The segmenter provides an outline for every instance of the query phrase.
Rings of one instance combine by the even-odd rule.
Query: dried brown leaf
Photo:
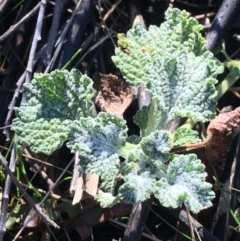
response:
[[[240,125],[240,107],[236,108],[233,112],[230,107],[226,107],[222,109],[222,110],[216,118],[211,121],[208,127],[207,132],[207,138],[203,142],[192,144],[185,144],[187,145],[172,148],[171,152],[182,152],[200,148],[202,147],[206,147],[206,155],[208,160],[212,162],[223,162],[226,158],[228,152],[230,148],[232,137],[231,135],[227,135],[227,133]]]
[[[96,93],[94,99],[95,102],[98,107],[103,111],[111,113],[114,113],[120,116],[122,116],[125,111],[135,98],[137,93],[136,88],[131,86],[127,83],[121,79],[116,76],[111,74],[107,75],[103,74],[100,74],[95,76],[95,85]]]
[[[229,107],[225,107],[214,120],[211,121],[208,127],[207,132],[208,137],[207,135],[206,155],[208,160],[212,162],[224,162],[227,156],[227,154],[230,148],[232,140],[232,135],[227,135],[228,132],[239,126],[240,122],[240,107],[237,108],[233,111],[228,111]]]

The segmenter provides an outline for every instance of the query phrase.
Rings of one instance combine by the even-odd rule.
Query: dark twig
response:
[[[59,21],[61,16],[62,11],[66,2],[65,0],[56,0],[54,11],[53,19],[50,31],[49,30],[49,35],[47,43],[44,57],[43,61],[45,65],[48,65],[51,57],[52,52],[57,34],[58,29],[59,25]]]
[[[101,28],[102,27],[96,27],[95,32],[91,33],[85,41],[83,46],[81,47],[82,51],[83,52],[86,48],[87,50],[78,61],[75,66],[79,65],[81,61],[85,58],[88,53],[89,53],[101,44],[108,38],[110,38],[112,39],[112,35],[111,35],[110,31],[107,31],[108,33],[109,34],[103,37],[93,45],[89,48],[87,49],[88,46],[91,42],[98,34]],[[108,11],[104,16],[99,26],[105,25],[105,28],[108,30],[109,30],[105,23],[107,19],[111,16],[111,13],[115,10],[122,0],[118,0]],[[112,41],[113,43],[114,45],[114,42]]]
[[[27,66],[26,71],[27,71],[26,78],[25,82],[30,82],[31,77],[32,79],[33,62],[35,55],[37,46],[37,42],[41,39],[41,32],[44,15],[45,10],[46,6],[46,0],[41,0],[40,10],[39,11],[36,27],[35,31],[31,48],[30,52]]]
[[[70,32],[69,33],[68,38],[65,44],[63,49],[61,59],[60,57],[59,67],[60,67],[66,64],[72,56],[77,49],[79,48],[79,44],[82,39],[87,22],[88,16],[89,16],[92,5],[93,0],[82,0],[81,6],[77,12]],[[71,48],[68,47],[71,46]]]
[[[230,24],[231,24],[232,20],[238,11],[240,6],[240,0],[224,0],[219,10],[214,19],[212,24],[206,37],[208,43],[207,47],[211,52],[215,53],[223,38],[226,31]]]
[[[58,55],[59,55],[60,52],[64,43],[65,37],[66,36],[69,29],[70,28],[75,16],[81,5],[82,0],[79,0],[71,16],[63,30],[56,44],[57,46],[54,53],[52,58],[50,62],[45,71],[47,73],[52,67],[54,65]]]
[[[149,234],[145,232],[142,232],[142,236],[148,238],[150,240],[157,241],[161,241],[161,240],[157,238],[152,234],[151,233]],[[110,218],[107,220],[113,223],[126,229],[127,227],[127,225],[112,218]],[[150,231],[146,226],[145,228],[149,233]]]
[[[39,3],[27,14],[17,23],[16,24],[11,26],[8,31],[7,31],[2,35],[0,37],[0,42],[2,41],[11,34],[17,30],[20,26],[21,25],[31,18],[38,10],[40,6],[41,3]]]
[[[6,118],[4,130],[3,132],[6,136],[6,140],[9,141],[10,139],[10,134],[9,127],[11,123],[11,119],[13,111],[13,107],[15,107],[17,99],[18,99],[20,91],[25,79],[26,73],[25,71],[19,79],[16,85],[15,91],[9,106],[8,108],[9,110]]]
[[[96,67],[96,69],[99,73],[106,74],[106,70],[104,61],[103,56],[104,56],[103,53],[102,47],[100,44],[97,48],[97,61],[95,65]],[[95,38],[95,42],[99,42],[100,39],[99,32],[96,21],[95,17],[92,11],[91,14],[91,19],[93,19],[92,24],[93,29],[94,27]],[[101,3],[102,2],[98,1],[98,11],[99,10],[100,10],[99,7],[101,7]],[[101,13],[100,11],[99,12],[99,15],[102,19]]]
[[[237,208],[239,205],[239,199],[236,190],[239,190],[240,188],[240,175],[239,171],[240,167],[240,138],[239,133],[237,133],[238,137],[236,143],[237,144],[236,151],[234,158],[234,164],[232,169],[234,173],[232,176],[232,188],[235,190],[232,190],[232,194],[233,193],[231,198],[230,207],[233,210],[237,210]],[[231,218],[230,218],[228,228],[230,225],[234,226],[236,225],[236,221]],[[231,233],[230,228],[229,230],[229,234],[232,234]],[[227,237],[230,241],[230,235]],[[235,228],[238,229],[239,229],[239,227]]]
[[[221,182],[225,183],[221,190],[221,195],[218,203],[218,207],[215,216],[214,220],[215,220],[212,225],[212,228],[214,235],[223,241],[226,240],[231,240],[230,235],[231,233],[228,227],[230,223],[231,217],[230,218],[229,208],[233,209],[231,210],[236,210],[236,205],[235,208],[230,206],[230,200],[235,198],[231,191],[229,187],[232,187],[232,177],[236,180],[238,169],[236,169],[236,163],[238,158],[237,155],[239,155],[239,136],[237,136],[234,140],[227,158],[225,168],[224,166],[224,171],[223,176]],[[235,188],[239,188],[237,187],[235,186]]]
[[[14,34],[9,34],[8,36],[3,42],[1,46],[1,51],[3,54],[4,55],[8,52],[9,48],[9,46],[13,46],[13,50],[19,56],[20,52],[21,51],[17,51],[18,47],[20,50],[19,45],[19,41],[16,46],[11,45],[15,42],[15,40],[19,38],[19,36],[24,36],[25,31],[26,27],[24,24],[22,24],[15,30],[17,31],[10,32]],[[27,15],[31,6],[31,1],[26,1],[20,8],[16,15],[15,19],[13,21],[12,25],[16,24]],[[10,26],[8,30],[11,29],[11,26]],[[21,42],[23,42],[22,40]]]
[[[105,41],[112,36],[107,35],[103,37],[98,41],[90,47],[88,49],[87,47],[91,42],[94,38],[94,34],[93,33],[89,35],[87,39],[84,43],[84,46],[80,49],[82,49],[82,53],[86,48],[87,50],[81,57],[78,61],[75,66],[77,66],[89,53],[98,47]]]
[[[45,214],[44,214],[39,206],[40,205],[35,204],[34,200],[32,199],[26,191],[21,185],[16,178],[14,174],[10,169],[8,166],[8,164],[4,157],[3,157],[1,153],[0,154],[0,162],[1,164],[4,168],[7,173],[10,177],[13,183],[17,186],[24,197],[29,204],[36,212],[42,219],[44,221],[47,223],[51,224],[53,227],[58,228],[60,227],[53,221]]]
[[[145,225],[145,223],[147,219],[149,211],[149,206],[151,206],[152,200],[152,198],[149,200],[135,204],[134,205],[130,215],[128,223],[124,233],[123,241],[136,241],[141,240],[142,232]]]
[[[4,12],[4,11],[7,7],[11,1],[12,0],[3,0],[5,1],[1,1],[0,6],[0,16],[2,16]]]
[[[1,212],[0,225],[0,241],[2,241],[5,233],[6,231],[6,226],[7,216],[8,206],[9,196],[11,184],[11,179],[9,175],[7,175],[3,196]],[[9,168],[13,174],[15,172],[15,168],[16,152],[16,142],[14,142],[13,147],[11,151],[11,156],[9,166]]]
[[[192,225],[194,229],[196,229],[199,235],[203,241],[219,241],[214,235],[203,226],[191,216],[191,225]],[[175,209],[164,208],[162,207],[164,210],[177,220],[178,220],[183,223],[189,227],[190,227],[189,219],[187,215],[186,211],[179,209],[181,208]]]
[[[30,158],[27,158],[25,159],[28,164],[29,162],[29,164],[35,173],[39,173],[42,177],[44,181],[45,180],[48,184],[51,189],[54,184],[54,182],[52,181],[44,170],[42,170],[42,167],[43,166],[45,165],[43,163],[40,167],[36,162],[33,163]],[[21,150],[29,156],[31,156],[31,155],[27,149],[28,148],[23,148],[23,150]]]

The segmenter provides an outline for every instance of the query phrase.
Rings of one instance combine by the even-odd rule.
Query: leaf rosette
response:
[[[191,130],[180,128],[173,135],[164,129],[169,121],[177,117],[187,117],[194,121],[205,122],[213,118],[216,104],[215,100],[216,94],[215,85],[216,81],[215,76],[222,71],[222,66],[206,48],[206,42],[200,33],[202,28],[194,18],[189,18],[187,12],[174,9],[168,9],[165,16],[166,20],[160,27],[150,26],[147,31],[139,23],[125,35],[118,35],[118,43],[113,60],[127,82],[133,85],[143,83],[151,96],[151,104],[139,110],[133,121],[140,126],[143,135],[139,137],[133,136],[128,138],[126,120],[114,114],[101,112],[96,118],[92,117],[93,104],[92,100],[94,92],[92,80],[75,69],[69,72],[57,70],[49,74],[35,74],[32,82],[24,85],[24,91],[27,101],[18,108],[15,108],[16,117],[13,121],[13,129],[22,144],[27,144],[32,151],[45,153],[49,155],[67,141],[67,147],[73,152],[79,152],[80,164],[84,172],[98,174],[102,181],[101,186],[103,190],[98,193],[97,199],[103,207],[111,207],[119,201],[134,203],[149,199],[151,195],[155,195],[163,206],[175,208],[185,204],[192,212],[198,212],[202,209],[210,206],[214,194],[211,190],[211,185],[205,181],[206,175],[204,167],[194,154],[184,155],[173,155],[169,152],[174,145],[180,145],[199,141],[197,133]]]

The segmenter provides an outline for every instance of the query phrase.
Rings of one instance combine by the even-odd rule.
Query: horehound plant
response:
[[[101,190],[98,191],[97,198],[102,207],[110,207],[118,202],[135,203],[149,199],[151,195],[155,196],[163,206],[175,208],[183,204],[195,214],[204,208],[211,206],[211,201],[214,197],[214,193],[211,189],[212,185],[204,181],[207,175],[204,171],[204,166],[195,154],[173,154],[169,152],[174,146],[200,142],[197,132],[181,127],[172,134],[164,128],[169,121],[177,117],[185,117],[193,121],[203,123],[211,120],[215,117],[216,76],[223,71],[223,66],[206,47],[206,42],[200,33],[202,28],[194,18],[188,16],[187,12],[176,9],[167,9],[164,22],[160,27],[151,26],[146,31],[142,25],[138,24],[124,36],[123,34],[118,35],[118,46],[112,59],[114,63],[120,70],[125,81],[137,87],[141,82],[151,97],[151,104],[139,110],[134,118],[134,122],[140,127],[144,137],[128,136],[126,121],[121,117],[111,113],[101,112],[94,118],[92,114],[94,89],[92,80],[75,69],[68,71],[55,70],[49,74],[35,74],[31,83],[26,83],[23,88],[28,101],[15,110],[17,116],[13,121],[13,129],[16,133],[20,142],[27,145],[35,153],[41,152],[49,155],[62,146],[65,141],[67,146],[74,153],[79,152],[80,164],[85,173],[97,173],[101,180]]]

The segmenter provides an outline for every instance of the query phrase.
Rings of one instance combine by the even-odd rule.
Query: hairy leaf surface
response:
[[[151,106],[143,106],[142,109],[138,110],[136,114],[133,118],[134,123],[138,125],[141,130],[143,130],[147,128],[148,119],[149,107]]]
[[[119,192],[118,196],[119,198],[127,203],[135,203],[139,202],[144,201],[150,198],[151,193],[152,194],[154,182],[156,180],[152,179],[146,172],[146,176],[143,172],[141,175],[131,173],[130,174],[124,177],[124,184],[119,188]]]
[[[92,80],[85,75],[82,75],[78,70],[74,69],[71,72],[58,70],[54,71],[49,74],[35,74],[31,83],[26,83],[24,86],[24,92],[27,98],[27,102],[22,105],[18,108],[15,108],[16,117],[13,121],[13,129],[16,133],[20,142],[28,145],[32,151],[44,153],[48,155],[57,149],[67,140],[68,132],[68,125],[74,120],[82,117],[91,115],[93,104],[91,100],[93,96]]]
[[[118,115],[102,112],[95,118],[90,117],[86,118],[82,118],[79,120],[73,122],[70,126],[69,141],[66,145],[74,152],[80,151],[80,164],[87,173],[96,173],[100,176],[103,181],[103,185],[106,191],[113,192],[117,175],[119,171],[120,166],[119,153],[121,156],[121,151],[125,144],[127,136],[127,129],[125,120],[117,116]]]
[[[101,207],[106,208],[110,208],[114,206],[118,201],[118,197],[113,196],[111,193],[106,193],[100,190],[99,189],[97,196],[96,195],[96,200],[100,203]]]
[[[168,9],[165,17],[166,21],[159,27],[150,26],[148,30],[144,29],[142,25],[138,24],[124,36],[123,34],[118,35],[118,43],[113,60],[127,82],[133,85],[144,84],[146,90],[151,94],[151,104],[139,110],[134,118],[134,122],[141,128],[141,135],[128,137],[126,120],[115,114],[100,112],[96,118],[92,118],[93,98],[94,93],[91,79],[74,69],[70,72],[57,70],[49,74],[35,74],[31,83],[25,84],[23,88],[27,101],[16,109],[16,117],[13,121],[13,129],[16,133],[21,143],[26,144],[35,152],[41,152],[48,154],[61,147],[65,140],[67,146],[72,152],[79,153],[79,163],[85,173],[95,173],[99,175],[102,189],[97,195],[97,199],[103,207],[111,207],[118,202],[137,203],[149,199],[151,195],[155,195],[163,206],[174,208],[183,204],[194,212],[198,212],[203,208],[211,206],[211,200],[214,196],[210,184],[205,181],[206,175],[204,167],[194,154],[182,155],[171,154],[173,146],[199,142],[198,134],[191,130],[180,128],[173,135],[166,130],[171,120],[177,117],[186,117],[195,122],[205,122],[213,118],[216,104],[215,100],[216,94],[215,86],[216,80],[216,75],[222,71],[222,66],[206,48],[206,42],[200,33],[202,28],[194,18],[189,18],[187,12],[176,9]],[[234,127],[239,121],[239,115],[235,113],[234,117],[230,118],[229,126]],[[111,95],[111,91],[103,92]]]
[[[197,213],[202,209],[211,206],[211,201],[215,195],[213,191],[211,191],[212,185],[206,182],[205,179],[207,174],[204,171],[204,166],[194,153],[187,155],[176,155],[171,162],[168,168],[167,173],[167,177],[163,178],[156,182],[156,187],[154,194],[159,200],[162,205],[168,207],[174,207],[172,208],[180,207],[184,203],[192,212]]]
[[[187,128],[179,128],[174,132],[173,137],[173,144],[174,146],[178,146],[183,145],[189,143],[196,143],[201,141],[201,140],[198,135],[198,132],[193,130],[191,130]]]
[[[151,96],[157,98],[161,115],[158,125],[158,129],[163,129],[166,123],[170,120],[178,116],[183,117],[188,117],[196,121],[205,122],[209,120],[213,117],[215,111],[216,101],[215,103],[216,92],[214,84],[216,83],[216,74],[222,72],[223,68],[210,51],[206,50],[206,40],[201,36],[200,32],[202,28],[193,17],[188,18],[186,11],[181,11],[177,9],[168,9],[165,16],[166,20],[160,27],[150,26],[148,31],[141,24],[137,24],[134,29],[129,31],[126,37],[123,34],[118,36],[119,40],[118,43],[120,47],[115,50],[115,55],[112,60],[121,71],[126,81],[132,84],[144,83]]]

